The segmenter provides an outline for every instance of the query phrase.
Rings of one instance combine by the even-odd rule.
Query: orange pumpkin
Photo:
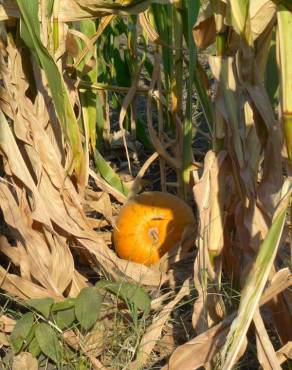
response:
[[[113,235],[116,252],[120,258],[121,258],[148,265],[155,263],[181,239],[183,231],[187,225],[195,224],[195,218],[191,208],[181,199],[169,193],[157,192],[145,192],[131,199],[122,207],[117,219]]]

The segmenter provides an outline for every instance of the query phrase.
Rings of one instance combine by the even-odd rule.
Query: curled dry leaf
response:
[[[222,152],[217,155],[214,152],[210,151],[205,155],[204,172],[200,180],[195,185],[193,188],[194,196],[195,201],[198,207],[199,215],[199,237],[208,250],[214,254],[219,255],[223,247],[224,206],[224,198],[225,194],[224,190],[225,186],[227,172],[226,171],[226,167],[224,162],[227,154],[226,152]]]
[[[208,279],[214,280],[216,277],[210,262],[209,256],[220,255],[224,242],[223,238],[224,222],[224,197],[228,172],[228,168],[225,160],[227,153],[222,151],[217,155],[210,150],[206,155],[203,175],[195,184],[193,188],[194,198],[198,207],[199,219],[198,245],[199,249],[194,266],[194,283],[199,295],[194,304],[193,319],[193,326],[199,334],[220,320],[224,314],[224,306],[221,298],[215,292],[208,294]],[[201,272],[203,271],[209,271],[209,277]]]
[[[0,349],[4,346],[10,346],[9,338],[5,333],[1,332],[0,333]]]
[[[290,341],[286,343],[281,349],[277,351],[277,357],[280,364],[281,364],[287,360],[287,359],[292,360],[292,341]]]
[[[23,352],[13,358],[12,369],[13,370],[38,370],[38,363],[36,359],[30,353],[26,352]]]
[[[80,339],[75,333],[73,330],[68,330],[64,332],[63,332],[62,336],[64,340],[69,346],[75,350],[79,350],[81,347]]]
[[[199,49],[204,49],[210,45],[215,42],[216,34],[215,19],[211,7],[211,3],[208,3],[208,5],[204,10],[202,7],[197,21],[193,29],[193,36],[196,44]]]
[[[112,205],[110,199],[109,194],[105,192],[95,192],[91,190],[86,192],[86,196],[88,200],[86,200],[85,205],[86,203],[89,207],[97,212],[102,214],[108,221],[112,222]]]
[[[102,352],[104,348],[105,329],[103,323],[99,322],[97,322],[92,330],[90,330],[89,334],[88,332],[84,338],[82,345],[82,349],[87,356],[94,357],[98,357]]]
[[[4,333],[11,333],[13,330],[16,323],[16,321],[12,319],[5,315],[1,315],[0,318],[0,331]]]

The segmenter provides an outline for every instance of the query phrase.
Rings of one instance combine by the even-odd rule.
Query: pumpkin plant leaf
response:
[[[31,299],[27,301],[27,304],[28,306],[33,308],[40,313],[47,319],[48,319],[51,311],[51,309],[54,303],[54,301],[52,298],[48,297],[47,298],[39,299]]]
[[[65,300],[60,302],[56,302],[52,307],[52,312],[56,312],[60,311],[67,310],[74,307],[76,300],[75,298],[69,298]]]
[[[150,311],[151,300],[148,293],[140,286],[135,284],[114,282],[109,282],[104,280],[100,280],[96,285],[97,288],[105,289],[114,294],[121,299],[126,303],[132,305],[138,309],[147,313]]]
[[[35,336],[31,341],[28,347],[28,351],[32,354],[32,356],[36,358],[37,357],[40,355],[41,351],[41,349],[37,340]]]
[[[28,337],[32,329],[34,321],[34,316],[32,312],[27,312],[29,313],[24,314],[17,322],[10,336],[10,340],[12,348],[15,353],[16,354],[20,352],[25,341]]]
[[[101,305],[102,303],[102,297],[96,289],[92,288],[83,288],[77,298],[75,306],[75,314],[78,321],[82,327],[86,330],[90,329],[98,319]]]
[[[41,323],[39,324],[38,324],[35,330],[35,336],[40,347],[42,352],[49,358],[56,363],[60,363],[62,359],[62,348],[59,342],[57,335],[53,329],[52,330],[51,326],[46,323]]]
[[[76,318],[75,313],[75,308],[73,307],[63,310],[61,310],[55,313],[54,316],[55,321],[58,327],[62,330],[67,327],[69,327],[72,325]]]

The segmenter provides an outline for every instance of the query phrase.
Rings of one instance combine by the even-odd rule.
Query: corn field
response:
[[[291,369],[292,349],[291,243],[292,105],[292,0],[1,0],[0,5],[0,340],[0,369],[25,370],[49,369],[168,370],[220,369]],[[185,228],[179,240],[156,262],[149,265],[122,258],[116,252],[113,239],[119,210],[143,192],[160,192],[174,194],[192,208],[197,225]],[[143,211],[136,219],[126,219],[125,230],[143,218]]]

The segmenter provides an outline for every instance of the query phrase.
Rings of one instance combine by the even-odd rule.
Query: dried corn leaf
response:
[[[253,319],[255,325],[256,331],[257,353],[259,362],[264,369],[269,370],[281,370],[281,367],[278,361],[277,356],[268,334],[264,325],[264,323],[259,311],[259,308],[255,312]]]
[[[6,159],[12,173],[31,191],[33,199],[34,204],[34,208],[32,214],[33,218],[37,221],[45,225],[49,228],[52,229],[51,223],[47,212],[45,203],[39,194],[37,187],[33,181],[25,163],[19,151],[19,149],[11,132],[11,130],[2,111],[0,111],[1,132],[0,139],[0,150]]]
[[[83,19],[95,19],[107,14],[117,14],[121,15],[136,14],[144,11],[151,4],[151,0],[125,1],[121,2],[109,1],[86,1],[85,5],[83,1],[63,0],[59,4],[59,8],[56,14],[57,17],[60,22],[70,22],[79,21]],[[11,17],[20,17],[20,13],[15,1],[8,0],[4,0],[0,6],[0,20],[5,20]],[[163,0],[159,1],[163,3]]]
[[[284,345],[281,349],[277,351],[277,357],[280,364],[281,364],[287,360],[292,360],[292,341],[290,341]]]
[[[180,346],[175,350],[166,366],[161,369],[164,370],[194,370],[199,368],[202,366],[207,366],[212,360],[215,354],[219,351],[220,347],[224,344],[229,327],[237,314],[235,313],[225,318],[222,322],[204,332],[188,342]],[[275,275],[274,279],[264,292],[259,303],[260,306],[265,304],[284,290],[291,286],[292,286],[292,277],[289,269],[282,269]]]
[[[54,291],[51,291],[33,283],[32,282],[13,274],[8,273],[7,271],[0,266],[0,288],[8,292],[12,296],[14,296],[26,300],[30,298],[34,299],[51,297],[56,300],[60,300],[61,298],[60,296],[56,296]]]
[[[276,9],[277,7],[274,1],[270,0],[254,0],[250,2],[249,13],[250,11],[250,24],[253,35],[254,40],[261,36],[264,32],[271,21],[275,21],[276,17]]]
[[[196,45],[200,49],[205,49],[215,41],[216,37],[216,31],[214,15],[211,6],[210,1],[205,9],[201,8],[200,15],[199,13],[198,19],[193,29],[193,35]]]
[[[210,151],[205,155],[204,166],[204,173],[200,179],[193,188],[194,196],[198,209],[199,215],[199,237],[209,251],[219,255],[223,247],[224,206],[225,187],[226,175],[226,171],[224,168],[224,162],[226,158],[226,152],[222,152],[217,155],[214,152]]]

